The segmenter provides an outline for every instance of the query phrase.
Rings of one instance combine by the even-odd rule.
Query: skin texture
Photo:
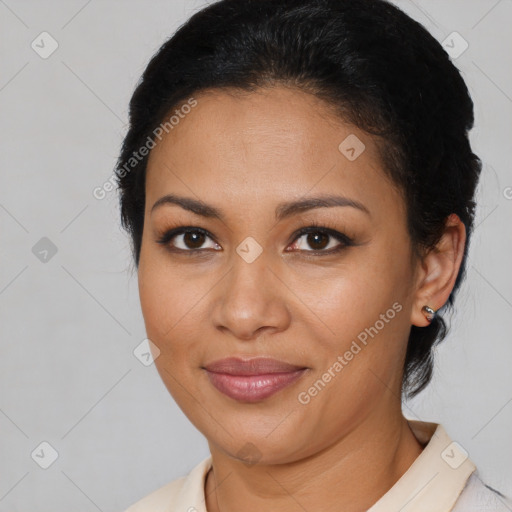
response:
[[[436,250],[414,261],[402,197],[380,168],[379,155],[372,137],[334,116],[320,99],[299,90],[279,86],[250,93],[209,91],[196,95],[197,105],[152,150],[147,168],[145,221],[138,275],[141,304],[148,336],[161,351],[155,363],[163,381],[181,409],[208,441],[214,465],[206,480],[206,505],[209,512],[274,510],[287,511],[312,510],[355,512],[369,509],[400,477],[423,450],[402,415],[399,390],[410,325],[429,325],[420,308],[425,304],[437,310],[447,301],[458,273],[465,242],[465,228],[456,215],[452,215]],[[227,356],[267,356],[310,368],[296,383],[257,403],[238,402],[220,393],[210,382],[202,365]],[[375,324],[396,302],[402,307],[354,356],[307,405],[298,402],[298,394],[309,389],[348,349],[361,332]],[[280,202],[336,193],[364,203],[371,215],[349,206],[323,207],[301,212],[277,222],[273,213]],[[201,216],[175,205],[165,204],[150,212],[156,201],[167,193],[202,200],[223,211],[223,220]],[[316,222],[353,238],[354,244],[330,255],[317,254],[343,244],[332,237],[316,239],[295,232]],[[211,234],[198,242],[179,234],[165,246],[156,242],[166,230],[182,225],[203,228]],[[354,134],[367,146],[358,158],[351,162],[337,148],[349,134]],[[248,235],[258,242],[263,252],[250,264],[235,251]],[[241,449],[258,457],[257,465],[244,462]],[[185,251],[200,248],[195,254],[170,252],[173,245]]]

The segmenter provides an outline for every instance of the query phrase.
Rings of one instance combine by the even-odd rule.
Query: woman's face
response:
[[[161,352],[154,362],[170,393],[193,424],[206,436],[211,446],[237,458],[282,463],[300,459],[328,447],[359,425],[376,425],[391,414],[399,414],[401,374],[411,320],[415,276],[403,200],[382,171],[374,142],[368,135],[332,116],[319,99],[299,91],[279,87],[241,95],[212,91],[195,96],[197,105],[183,110],[179,119],[151,152],[147,168],[145,221],[138,273],[141,304],[148,337]],[[291,383],[270,395],[226,394],[213,385],[205,366],[232,355],[240,358],[269,357],[303,368]],[[347,198],[361,207],[344,204],[292,208],[288,205],[326,196]],[[168,200],[154,204],[168,194],[208,206],[195,212]],[[168,231],[180,227],[190,226],[190,232],[164,236]],[[298,234],[299,230],[313,226],[310,233]],[[238,377],[242,387],[249,377]],[[227,377],[228,386],[237,378]]]

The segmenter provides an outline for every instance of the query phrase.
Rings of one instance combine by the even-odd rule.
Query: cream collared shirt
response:
[[[469,458],[464,448],[450,438],[441,424],[412,420],[407,420],[417,440],[424,446],[423,451],[401,477],[367,512],[512,512],[512,500],[482,482],[475,465]],[[190,473],[159,488],[129,507],[125,512],[207,512],[205,504],[205,477],[211,467],[211,455],[198,464]]]

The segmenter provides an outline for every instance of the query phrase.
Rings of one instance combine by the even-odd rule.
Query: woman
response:
[[[208,441],[211,454],[188,475],[158,489],[129,508],[129,512],[183,511],[340,510],[347,512],[510,510],[506,497],[482,482],[464,447],[452,440],[440,424],[406,419],[401,410],[402,397],[416,396],[431,381],[433,348],[447,333],[441,312],[452,304],[463,277],[475,210],[474,194],[482,165],[467,141],[473,122],[473,105],[462,77],[438,42],[418,23],[384,0],[221,0],[196,13],[152,58],[130,102],[130,125],[117,166],[123,225],[131,236],[144,321],[159,374],[178,405]]]

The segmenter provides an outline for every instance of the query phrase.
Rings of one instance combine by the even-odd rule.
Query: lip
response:
[[[204,366],[205,369],[210,372],[242,376],[261,375],[277,373],[290,373],[307,367],[299,366],[275,359],[267,357],[258,357],[246,359],[235,357],[230,357],[214,361]]]
[[[307,367],[299,366],[270,358],[262,358],[242,359],[234,357],[218,360],[204,366],[211,384],[218,390],[234,400],[248,402],[257,402],[269,397],[297,381],[308,369]]]

